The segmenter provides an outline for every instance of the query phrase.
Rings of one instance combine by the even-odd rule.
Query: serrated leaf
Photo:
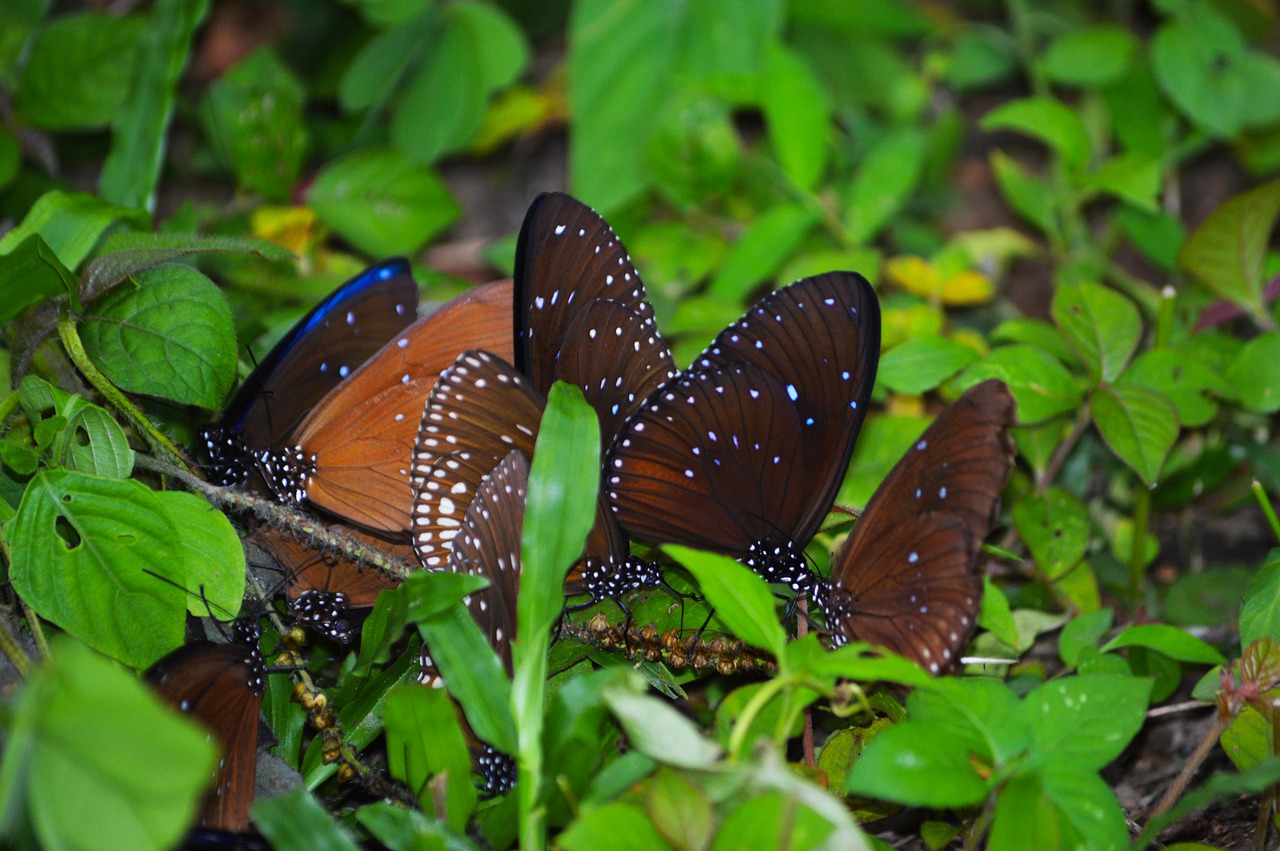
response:
[[[0,255],[8,254],[32,234],[39,234],[60,263],[68,270],[76,269],[107,234],[118,226],[149,227],[149,221],[144,213],[115,206],[87,193],[76,193],[59,190],[50,190],[37,199],[18,226],[0,238]]]
[[[116,385],[127,391],[155,396],[218,411],[234,379],[236,361],[234,323],[224,295],[208,278],[188,266],[168,265],[146,270],[135,276],[136,289],[118,289],[93,305],[94,312],[83,319],[79,329],[88,355]]]
[[[1000,378],[1009,388],[1017,403],[1018,422],[1023,425],[1037,423],[1079,407],[1083,396],[1075,380],[1063,365],[1042,349],[1027,345],[1014,345],[997,349],[967,368],[957,383],[964,388],[988,378]]]
[[[1100,434],[1114,453],[1137,473],[1149,487],[1157,482],[1165,460],[1179,433],[1177,413],[1172,403],[1157,391],[1137,385],[1121,384],[1099,387],[1091,396],[1092,413]]]
[[[1127,369],[1124,376],[1126,382],[1149,387],[1165,395],[1176,407],[1181,424],[1187,428],[1197,428],[1208,424],[1220,410],[1216,398],[1227,391],[1225,379],[1202,361],[1176,349],[1160,348],[1143,352]]]
[[[12,552],[11,579],[15,589],[39,614],[96,649],[137,668],[143,668],[182,643],[185,625],[187,579],[176,529],[153,492],[137,481],[105,479],[61,471],[42,471],[29,483],[16,517],[3,530]],[[170,582],[146,574],[145,569],[168,578]]]
[[[1124,370],[1137,347],[1142,331],[1141,318],[1137,309],[1129,299],[1101,285],[1086,283],[1074,286],[1064,285],[1058,287],[1052,303],[1052,315],[1069,343],[1079,356],[1094,381],[1114,382]]]
[[[412,254],[431,238],[452,223],[458,216],[459,208],[446,186],[433,171],[414,163],[396,151],[384,149],[368,149],[333,162],[320,173],[308,192],[307,199],[323,221],[362,250],[373,255]]]

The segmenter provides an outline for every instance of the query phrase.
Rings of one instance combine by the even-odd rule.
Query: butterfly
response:
[[[422,406],[437,379],[462,350],[478,345],[511,356],[511,283],[505,281],[477,286],[452,300],[430,316],[407,328],[316,404],[280,449],[255,451],[254,460],[272,492],[285,503],[306,503],[380,535],[396,537],[409,533],[412,498],[408,472]]]
[[[618,522],[628,534],[656,543],[676,543],[738,557],[768,581],[788,584],[797,592],[809,590],[813,581],[802,551],[824,519],[844,477],[855,441],[869,403],[878,360],[880,333],[878,299],[867,280],[853,272],[833,272],[800,280],[759,300],[742,318],[722,331],[689,369],[660,386],[623,425],[607,456],[605,491]]]
[[[220,486],[245,484],[254,470],[252,452],[276,446],[320,399],[417,317],[418,292],[407,261],[400,257],[376,264],[343,284],[299,320],[258,364],[233,397],[216,425],[202,429],[200,435],[211,461],[209,479]]]
[[[421,564],[434,571],[448,567],[464,518],[486,476],[513,448],[532,458],[546,399],[510,364],[490,352],[473,350],[462,353],[442,376],[426,402],[415,447],[412,474],[416,491],[412,542]],[[585,573],[607,574],[600,566],[625,565],[629,577],[655,585],[658,577],[647,574],[655,569],[630,556],[620,532],[601,497],[597,507],[596,522],[587,540],[583,567],[579,575],[571,574],[565,588],[570,595],[586,590],[609,596],[606,582],[592,587]]]
[[[813,597],[826,618],[833,647],[855,639],[884,646],[937,674],[954,664],[974,631],[983,587],[978,565],[982,543],[997,519],[999,496],[1011,472],[1014,450],[1009,431],[1015,419],[1015,403],[1006,386],[994,378],[971,387],[937,417],[883,481],[833,560],[830,581],[816,586]]]
[[[207,728],[220,746],[221,758],[215,773],[214,787],[205,800],[200,820],[201,826],[230,831],[244,831],[249,825],[249,810],[254,794],[259,711],[265,686],[265,664],[259,648],[260,626],[243,621],[236,624],[231,643],[195,641],[178,648],[155,663],[144,673],[144,678],[162,698],[181,711],[191,715]]]

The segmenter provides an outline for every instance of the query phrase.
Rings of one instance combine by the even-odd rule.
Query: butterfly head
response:
[[[582,576],[587,592],[594,601],[619,598],[625,594],[645,588],[657,586],[662,583],[662,575],[656,563],[645,561],[634,555],[628,555],[621,563],[612,558],[606,559],[588,555],[584,561]]]
[[[208,480],[217,485],[227,487],[243,484],[249,477],[253,460],[250,452],[242,438],[237,432],[219,427],[207,427],[200,430],[199,436],[205,447],[210,463],[208,470]]]

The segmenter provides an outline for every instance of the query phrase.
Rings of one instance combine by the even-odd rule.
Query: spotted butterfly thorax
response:
[[[764,297],[739,320],[726,328],[688,369],[653,393],[625,424],[612,445],[606,463],[606,493],[619,523],[630,535],[656,543],[675,543],[728,554],[740,559],[767,580],[808,592],[814,580],[802,552],[830,509],[843,478],[870,399],[879,354],[880,326],[878,301],[868,281],[854,272],[834,272],[804,279]]]
[[[144,678],[162,698],[179,710],[192,716],[208,729],[220,746],[221,754],[212,789],[206,797],[199,823],[204,827],[242,832],[250,825],[249,810],[254,794],[259,711],[265,686],[265,664],[258,645],[261,630],[256,623],[237,622],[231,643],[195,641],[178,648],[158,661],[145,672]]]
[[[415,435],[423,406],[438,377],[463,350],[476,345],[511,356],[511,282],[501,281],[474,287],[399,334],[320,401],[290,435],[287,446],[277,450],[255,452],[255,463],[274,494],[283,501],[309,504],[380,535],[403,536],[409,532],[413,494],[408,480]]]
[[[935,675],[953,667],[975,630],[983,584],[979,565],[982,543],[998,519],[999,498],[1013,466],[1014,448],[1009,432],[1015,420],[1015,403],[1006,386],[994,378],[971,387],[936,418],[882,482],[833,560],[830,580],[813,588],[813,597],[826,618],[833,647],[854,640],[880,645],[917,662]]]
[[[463,522],[485,476],[513,449],[532,457],[546,399],[511,365],[490,352],[474,350],[463,353],[442,375],[425,406],[414,451],[412,479],[416,492],[413,513],[413,544],[422,565],[429,570],[445,569],[450,563]],[[566,593],[612,596],[615,588],[637,581],[655,584],[646,567],[631,556],[602,496],[598,504],[596,522],[588,538],[583,562],[566,581]]]
[[[217,424],[204,429],[199,433],[212,462],[208,470],[209,479],[219,485],[242,485],[253,472],[252,452],[277,447],[315,404],[393,337],[416,319],[418,292],[407,260],[396,258],[376,264],[343,284],[299,320],[257,365],[224,410]]]

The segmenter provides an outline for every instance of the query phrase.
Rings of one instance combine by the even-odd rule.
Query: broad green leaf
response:
[[[388,848],[410,849],[414,848],[433,849],[438,848],[444,851],[480,851],[480,847],[464,835],[452,832],[442,822],[423,812],[385,801],[362,805],[354,814],[355,820],[371,834],[376,841]],[[490,847],[505,847],[495,841]]]
[[[892,654],[883,654],[862,643],[848,644],[834,650],[827,650],[811,632],[807,638],[790,641],[785,646],[783,664],[799,676],[804,675],[833,680],[844,679],[867,682],[876,681],[918,687],[932,685],[937,681],[919,665]]]
[[[1030,742],[1030,732],[1023,708],[1016,696],[1004,683],[991,680],[944,678],[933,683],[931,688],[914,692],[908,700],[908,717],[911,722],[939,737],[955,741],[968,751],[972,766],[991,764],[997,767],[1010,764],[1024,752]],[[1030,641],[1020,640],[1019,646],[1030,646]]]
[[[797,804],[791,796],[780,793],[771,793],[752,797],[740,803],[724,820],[711,847],[711,851],[729,851],[746,848],[803,849],[807,848],[838,847],[831,840],[833,826],[808,808]],[[838,844],[842,848],[851,848],[844,844]]]
[[[985,131],[1008,130],[1015,131],[1039,140],[1060,156],[1069,169],[1080,172],[1090,159],[1090,143],[1088,133],[1079,113],[1052,97],[1038,96],[1008,102],[987,113],[978,124]]]
[[[1059,655],[1067,666],[1075,668],[1085,651],[1096,649],[1101,638],[1111,627],[1114,614],[1109,608],[1099,610],[1075,617],[1064,626],[1059,637]]]
[[[859,244],[869,242],[905,204],[917,186],[923,173],[926,149],[924,135],[917,128],[907,128],[890,133],[872,147],[858,167],[853,179],[842,199],[843,211],[842,218],[848,231],[848,243]]]
[[[32,44],[17,85],[15,107],[25,123],[44,130],[81,130],[105,127],[126,104],[130,80],[134,70],[137,44],[146,21],[141,15],[119,16],[98,12],[79,12],[60,16],[50,21],[41,31]]]
[[[96,649],[134,667],[143,668],[182,643],[186,608],[186,572],[177,530],[153,492],[135,480],[118,481],[59,471],[43,471],[30,481],[15,519],[3,529],[12,553],[11,579],[15,589],[39,614]],[[144,569],[168,578],[170,582],[144,573]]]
[[[1178,628],[1164,624],[1141,624],[1127,628],[1101,648],[1104,653],[1124,647],[1142,647],[1149,648],[1178,661],[1211,665],[1224,663],[1225,659],[1217,650],[1202,640]]]
[[[1007,597],[988,577],[983,576],[984,588],[978,622],[978,626],[989,631],[999,640],[1012,647],[1018,644],[1017,629]]]
[[[133,470],[134,455],[124,431],[106,410],[78,396],[67,393],[28,373],[19,388],[20,402],[30,421],[36,423],[37,439],[45,417],[58,417],[64,424],[45,448],[48,458],[56,465],[87,474],[120,479],[127,477]]]
[[[846,791],[905,804],[938,808],[968,806],[980,803],[989,792],[988,784],[976,771],[963,741],[927,730],[923,725],[909,722],[881,732],[869,745],[853,766],[846,783]]]
[[[0,788],[21,784],[29,817],[42,848],[101,848],[105,836],[113,844],[134,849],[165,849],[179,842],[194,816],[218,756],[204,729],[165,706],[134,677],[75,642],[65,639],[55,643],[53,656],[30,680],[13,707],[0,778]]]
[[[56,256],[56,260],[68,270],[75,270],[103,239],[118,226],[149,227],[146,214],[111,205],[87,193],[74,193],[55,189],[45,193],[31,207],[19,225],[0,238],[0,255],[6,255],[16,250],[20,244],[32,234],[38,234]],[[73,282],[68,279],[68,284],[75,299]]]
[[[331,163],[322,171],[308,191],[307,200],[323,221],[363,251],[373,255],[411,254],[455,220],[459,213],[459,207],[445,185],[433,171],[417,164],[393,150],[367,149]]]
[[[396,688],[387,695],[383,708],[383,718],[386,732],[388,767],[392,775],[419,793],[419,805],[429,812],[438,792],[444,806],[443,816],[450,828],[460,833],[464,832],[477,803],[477,791],[471,780],[471,764],[466,743],[451,699],[443,690],[409,686]],[[439,778],[444,790],[428,786],[432,777]]]
[[[610,803],[587,809],[562,833],[556,837],[556,845],[566,851],[595,851],[602,848],[608,848],[614,851],[664,851],[672,848],[663,838],[644,809],[637,805],[622,803]]]
[[[486,96],[514,82],[524,71],[529,61],[530,47],[522,30],[516,21],[512,19],[500,4],[471,0],[445,5],[445,15],[465,36],[480,59],[479,67],[481,87]]]
[[[1238,770],[1246,770],[1274,754],[1274,731],[1271,722],[1254,707],[1246,705],[1221,733],[1219,740],[1223,751]]]
[[[1185,225],[1178,217],[1166,212],[1150,214],[1133,207],[1122,207],[1115,212],[1115,224],[1144,255],[1163,270],[1171,272],[1177,268],[1177,256],[1186,239]]]
[[[365,43],[348,65],[339,84],[338,97],[344,111],[353,112],[380,105],[389,99],[409,72],[416,68],[423,46],[428,43],[433,29],[439,22],[438,8],[428,9],[376,35]]]
[[[953,44],[950,60],[947,64],[947,79],[951,86],[960,91],[979,89],[1011,79],[1018,71],[1020,64],[1016,43],[1009,33],[997,27],[971,23],[960,31]]]
[[[666,103],[654,122],[646,144],[644,161],[657,185],[657,190],[680,208],[695,208],[707,198],[723,195],[731,189],[740,172],[742,156],[738,133],[729,110],[721,102],[699,95],[678,95]],[[671,229],[683,232],[663,249],[679,255],[682,262],[688,262],[679,245],[698,238],[683,226]],[[719,237],[714,237],[718,255],[727,248]],[[693,281],[701,275],[686,278]]]
[[[209,279],[191,267],[173,264],[146,270],[135,276],[136,288],[116,290],[93,305],[94,313],[85,317],[79,329],[86,349],[92,359],[114,383],[126,391],[152,395],[217,411],[235,378],[236,363],[234,325],[225,297]]]
[[[176,529],[184,551],[183,560],[187,577],[185,590],[192,592],[187,604],[188,611],[197,617],[214,616],[226,621],[239,611],[245,595],[246,564],[244,547],[238,535],[225,514],[211,506],[202,496],[179,491],[168,491],[155,494]]]
[[[739,775],[754,789],[776,793],[789,803],[786,812],[795,813],[797,824],[794,848],[830,847],[858,851],[869,851],[870,843],[844,805],[814,783],[799,774],[774,751],[767,750],[743,767]],[[717,838],[716,848],[754,847],[755,843],[742,844],[741,835],[735,836],[726,829]],[[772,816],[765,817],[775,827],[785,827],[785,817],[775,808]],[[765,842],[766,847],[784,847],[785,833],[775,842]],[[825,839],[825,845],[818,844]]]
[[[1024,702],[1036,752],[1067,758],[1079,768],[1096,771],[1116,759],[1144,724],[1151,684],[1147,679],[1132,676],[1078,675],[1045,683],[1028,694]]]
[[[660,769],[648,787],[646,798],[646,808],[654,825],[676,848],[704,848],[711,837],[714,824],[714,815],[710,803],[702,790],[673,770],[664,767]]]
[[[987,847],[992,851],[1013,851],[1017,849],[1053,849],[1064,847],[1059,812],[1045,796],[1037,774],[1028,776],[1024,774],[1011,779],[1001,791],[996,801]]]
[[[167,145],[167,133],[175,104],[178,81],[186,65],[192,40],[208,9],[209,0],[156,0],[148,24],[139,41],[136,68],[125,103],[114,114],[112,147],[103,166],[100,181],[100,192],[106,200],[124,207],[153,209],[155,189]]]
[[[1061,362],[1070,364],[1075,358],[1074,352],[1065,340],[1060,330],[1048,321],[1026,317],[1017,317],[1003,322],[991,332],[989,338],[992,344],[1003,343],[1023,343],[1042,349]]]
[[[302,84],[272,50],[263,48],[252,53],[210,84],[201,106],[202,117],[213,149],[235,176],[238,186],[277,201],[288,200],[301,167],[307,143],[306,129],[303,122],[303,110],[306,93]]]
[[[1266,638],[1280,639],[1280,550],[1273,549],[1252,580],[1241,604],[1239,619],[1239,629],[1242,647],[1246,647],[1255,640]]]
[[[733,26],[726,26],[723,6],[715,0],[584,0],[573,5],[568,30],[569,53],[567,71],[569,110],[575,116],[570,143],[570,182],[575,192],[607,215],[635,197],[650,185],[642,154],[653,118],[674,93],[702,83],[714,91],[736,81],[738,92],[753,84],[763,63],[764,51],[781,29],[783,5],[779,0],[748,0],[735,4]]]
[[[795,185],[806,191],[812,190],[825,170],[831,133],[829,121],[831,109],[826,92],[802,56],[782,44],[773,44],[766,51],[761,83],[761,107],[765,117],[769,139],[783,170]]]
[[[1114,453],[1137,473],[1149,487],[1158,481],[1165,460],[1179,433],[1177,413],[1172,403],[1157,391],[1137,385],[1119,384],[1097,388],[1090,398],[1092,413],[1100,434]]]
[[[1059,231],[1052,190],[1043,180],[1030,174],[1015,160],[999,150],[994,150],[990,157],[992,170],[1003,197],[1011,209],[1046,236],[1054,237]]]
[[[0,5],[0,78],[8,89],[12,90],[19,66],[21,57],[33,35],[50,7],[52,0],[11,0]]]
[[[1261,296],[1264,279],[1264,266],[1271,233],[1280,210],[1280,180],[1274,180],[1254,189],[1232,197],[1210,215],[1188,238],[1178,256],[1178,263],[1215,294],[1259,315],[1262,310]]]
[[[670,704],[640,693],[630,686],[613,685],[603,690],[602,697],[625,731],[632,747],[655,760],[678,767],[689,768],[709,768],[720,758],[721,752],[718,746],[702,737],[695,725]]]
[[[1114,382],[1124,370],[1137,347],[1142,331],[1141,317],[1131,301],[1119,293],[1098,284],[1085,283],[1073,286],[1062,285],[1057,288],[1052,305],[1052,315],[1069,343],[1080,357],[1094,382]]]
[[[672,545],[663,548],[696,578],[700,588],[731,632],[748,644],[764,649],[777,656],[781,653],[786,642],[786,635],[779,624],[774,606],[775,600],[766,583],[748,569],[729,557],[703,552],[680,546]]]
[[[431,45],[400,99],[390,123],[391,140],[395,148],[408,159],[423,166],[431,165],[443,155],[461,149],[480,128],[487,100],[481,65],[482,52],[477,51],[468,31],[457,25],[454,16],[445,14],[439,26],[432,32]]]
[[[1275,367],[1280,361],[1280,332],[1271,331],[1249,340],[1231,361],[1224,374],[1225,382],[1239,392],[1241,405],[1247,410],[1259,413],[1273,413],[1280,409],[1280,373]]]
[[[1042,349],[1026,345],[1014,345],[997,349],[967,368],[958,382],[965,388],[988,378],[1000,378],[1009,388],[1016,401],[1019,424],[1025,425],[1040,422],[1063,413],[1077,409],[1082,401],[1081,391],[1075,380],[1063,365]]]
[[[941,336],[927,335],[908,339],[882,355],[877,372],[877,380],[894,392],[912,395],[918,395],[937,388],[942,383],[979,358],[979,353],[970,347]]]
[[[291,252],[276,244],[257,239],[223,236],[196,236],[184,234],[144,233],[114,233],[103,247],[104,253],[98,255],[85,266],[82,274],[86,299],[90,301],[113,289],[127,279],[147,269],[189,257],[212,253],[251,255],[271,263],[286,263],[295,259]]]
[[[748,225],[719,268],[708,289],[708,295],[728,301],[740,302],[750,293],[756,290],[759,283],[769,278],[796,249],[817,220],[817,214],[808,207],[797,205],[778,205],[768,209]]]
[[[1082,768],[1071,755],[1055,754],[1050,758],[1037,764],[1037,773],[1045,797],[1056,807],[1058,821],[1063,827],[1063,847],[1087,847],[1107,851],[1129,849],[1129,833],[1125,815],[1110,787],[1094,772]]]
[[[1144,352],[1133,362],[1124,375],[1125,382],[1152,388],[1166,396],[1174,405],[1177,410],[1180,423],[1187,428],[1197,428],[1208,424],[1217,414],[1219,406],[1215,398],[1226,390],[1225,379],[1202,361],[1176,349],[1160,348]]]
[[[256,801],[251,808],[251,816],[255,825],[273,849],[291,849],[306,848],[312,851],[358,851],[359,847],[343,827],[337,824],[321,804],[306,789],[296,789],[286,793]]]
[[[429,653],[438,668],[451,695],[458,701],[477,736],[505,753],[514,753],[517,749],[516,732],[511,715],[511,683],[487,637],[476,624],[465,607],[460,603],[418,625]]]
[[[1158,212],[1157,195],[1160,189],[1161,164],[1158,158],[1146,154],[1124,153],[1107,159],[1089,174],[1080,179],[1079,184],[1082,188],[1096,190],[1122,200],[1140,210],[1153,214]]]
[[[1051,42],[1040,60],[1041,67],[1048,78],[1059,84],[1079,86],[1101,86],[1116,81],[1127,71],[1136,49],[1135,38],[1126,28],[1112,25],[1097,25],[1067,30]]]

